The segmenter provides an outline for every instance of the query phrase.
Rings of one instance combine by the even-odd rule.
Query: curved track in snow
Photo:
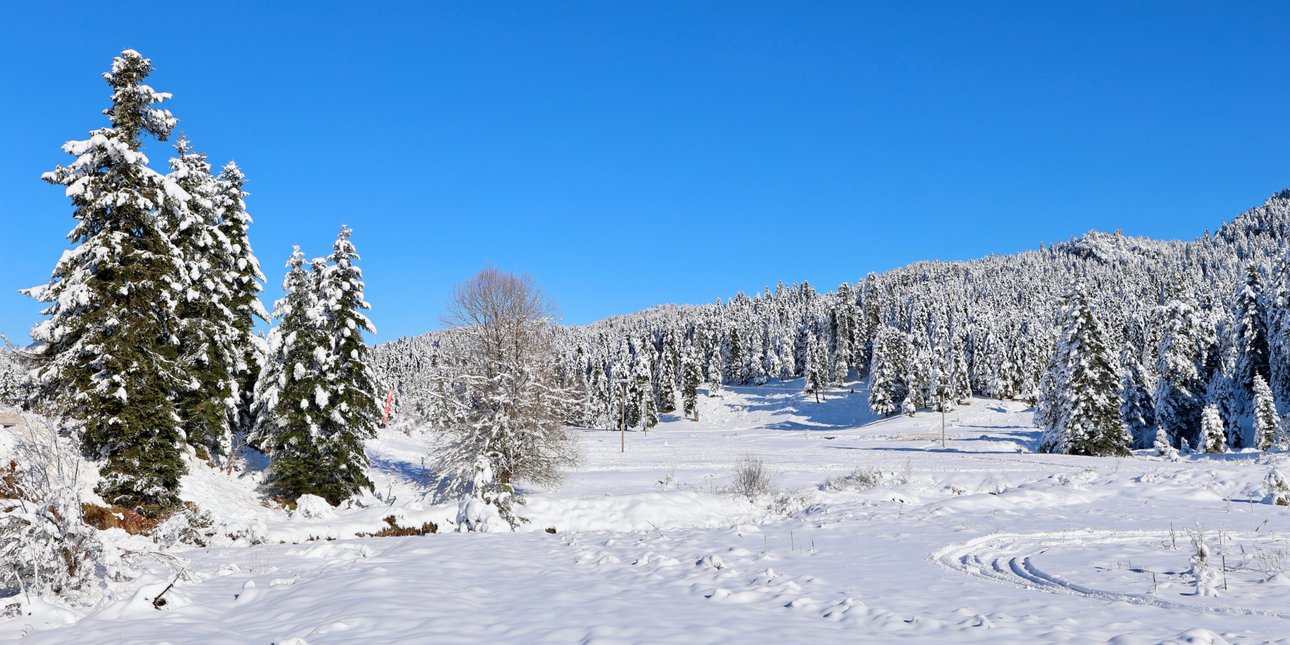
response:
[[[1090,530],[1025,533],[996,533],[939,549],[930,556],[933,562],[948,569],[1024,588],[1048,592],[1194,612],[1227,615],[1258,615],[1290,620],[1290,614],[1267,610],[1227,605],[1210,605],[1169,600],[1150,594],[1138,594],[1099,589],[1074,582],[1044,570],[1036,564],[1036,557],[1049,550],[1084,549],[1097,546],[1159,543],[1171,539],[1168,531],[1104,531]]]

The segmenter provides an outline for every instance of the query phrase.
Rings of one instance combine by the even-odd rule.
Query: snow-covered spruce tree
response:
[[[1092,310],[1085,285],[1079,284],[1066,294],[1059,318],[1060,331],[1057,348],[1045,377],[1049,383],[1042,406],[1045,431],[1040,444],[1040,451],[1095,456],[1116,456],[1129,454],[1130,437],[1120,414],[1119,380],[1103,326]]]
[[[726,382],[737,384],[744,383],[742,369],[744,352],[739,334],[737,329],[731,329],[724,347],[725,354],[724,361]]]
[[[851,367],[854,361],[853,342],[853,328],[855,323],[854,298],[847,283],[842,283],[835,293],[835,303],[831,311],[834,364],[830,378],[831,382],[841,385],[849,377]]]
[[[334,505],[373,486],[366,474],[368,463],[363,440],[376,437],[376,425],[380,417],[377,386],[369,368],[369,348],[363,341],[362,332],[375,333],[375,327],[362,312],[371,308],[365,300],[361,270],[354,264],[359,258],[351,239],[352,229],[342,226],[321,276],[320,309],[327,356],[324,376],[326,400],[317,402],[325,412],[319,422],[320,431],[315,440],[321,461],[318,465],[323,478],[317,489],[309,491],[326,499]]]
[[[719,391],[722,384],[722,377],[723,371],[720,353],[715,347],[709,351],[707,366],[707,381],[709,385],[709,397]]]
[[[325,479],[319,468],[323,461],[318,445],[328,392],[325,379],[330,346],[322,322],[314,277],[304,267],[305,258],[299,247],[295,247],[287,263],[288,271],[283,282],[283,296],[275,304],[272,317],[279,323],[269,334],[269,351],[256,386],[255,413],[256,424],[248,440],[251,445],[269,453],[271,459],[269,468],[270,486],[281,498],[292,499],[319,489]]]
[[[649,342],[642,342],[637,345],[638,356],[634,364],[634,370],[632,375],[633,385],[633,391],[636,398],[635,409],[637,410],[642,431],[647,432],[659,422],[657,405],[655,392],[651,376],[653,370]]]
[[[50,306],[42,312],[49,318],[32,329],[41,363],[37,376],[41,390],[52,409],[81,420],[82,446],[88,457],[105,460],[98,490],[108,502],[137,508],[153,516],[179,503],[176,495],[184,469],[180,449],[184,437],[173,395],[186,384],[179,366],[177,339],[179,323],[176,311],[184,279],[182,261],[157,212],[166,200],[186,201],[183,191],[149,168],[140,146],[145,135],[165,140],[177,121],[168,111],[154,106],[170,97],[143,83],[153,69],[149,60],[129,49],[113,60],[112,70],[104,75],[112,90],[112,104],[105,112],[112,125],[93,131],[87,140],[69,142],[62,148],[76,159],[42,176],[49,183],[64,185],[73,205],[76,224],[68,237],[75,246],[59,259],[49,283],[25,292]]]
[[[817,403],[821,403],[821,393],[827,387],[830,380],[830,374],[827,356],[825,347],[811,335],[808,345],[804,384],[804,391],[809,394],[813,394]]]
[[[956,334],[951,344],[949,359],[946,366],[947,386],[947,400],[957,404],[969,404],[972,395],[962,338]]]
[[[901,331],[886,325],[878,328],[872,352],[871,364],[869,368],[869,406],[876,414],[887,415],[897,412],[908,394],[908,384],[902,379],[906,368],[905,340]]]
[[[168,232],[183,261],[183,295],[178,304],[180,363],[187,385],[177,393],[176,401],[189,443],[198,448],[200,454],[230,454],[232,450],[230,421],[235,418],[240,385],[235,378],[241,351],[235,345],[238,339],[228,306],[231,298],[223,272],[231,263],[227,242],[219,229],[214,203],[216,184],[205,154],[194,152],[186,137],[181,136],[175,144],[176,156],[170,160],[171,173],[166,177],[187,194],[186,201],[171,201],[163,211]]]
[[[654,395],[654,384],[650,374],[654,372],[653,363],[650,354],[650,343],[642,341],[636,344],[636,361],[632,363],[632,396],[636,396],[632,406],[636,411],[636,421],[640,422],[642,431],[649,432],[649,428],[658,427],[658,404],[657,399]]]
[[[1204,407],[1201,420],[1201,436],[1200,451],[1207,453],[1223,453],[1227,451],[1228,444],[1224,422],[1217,406],[1211,404]]]
[[[1277,441],[1277,433],[1279,416],[1271,390],[1261,376],[1256,374],[1253,383],[1253,448],[1260,450],[1267,450],[1273,447]]]
[[[235,421],[235,430],[248,431],[253,427],[254,388],[262,366],[261,361],[267,350],[262,339],[254,330],[256,319],[268,321],[269,316],[259,298],[265,278],[249,242],[248,230],[252,220],[245,207],[245,176],[235,163],[228,162],[218,176],[214,200],[219,230],[228,249],[224,257],[230,264],[220,269],[226,281],[229,300],[225,305],[231,316],[231,328],[235,333],[231,345],[240,352],[235,371],[240,393]]]
[[[519,501],[513,484],[521,480],[547,486],[561,481],[563,468],[577,460],[576,447],[563,422],[575,403],[554,376],[549,318],[551,307],[531,277],[505,273],[489,267],[456,289],[448,319],[469,335],[468,357],[460,380],[469,382],[472,393],[464,420],[450,429],[451,438],[434,460],[437,470],[444,475],[439,492],[460,497],[458,527],[464,530],[490,530],[502,526],[489,518],[499,518],[512,528],[523,521],[514,506]]]
[[[1199,445],[1200,422],[1207,382],[1204,367],[1206,360],[1206,349],[1211,343],[1212,330],[1192,304],[1183,300],[1176,299],[1156,309],[1154,320],[1160,335],[1156,356],[1156,371],[1158,378],[1153,396],[1156,406],[1156,420],[1177,443],[1186,440],[1192,446]]]
[[[1262,303],[1262,286],[1258,270],[1253,264],[1247,268],[1244,282],[1237,294],[1234,310],[1235,316],[1234,336],[1236,357],[1232,380],[1236,396],[1236,412],[1244,416],[1253,409],[1255,376],[1262,377],[1266,384],[1270,378],[1269,347],[1267,328]]]
[[[1157,428],[1153,441],[1152,448],[1156,450],[1158,456],[1171,460],[1178,458],[1178,449],[1173,446],[1171,441],[1167,434],[1163,428]]]
[[[681,381],[682,385],[681,394],[684,414],[698,421],[697,399],[697,392],[702,380],[699,364],[693,348],[687,348],[684,352],[681,364]]]
[[[678,375],[681,368],[679,351],[671,333],[669,333],[664,335],[658,368],[657,387],[659,395],[659,412],[664,413],[674,412],[676,408],[676,400]]]
[[[1125,347],[1122,351],[1120,360],[1121,382],[1120,390],[1121,398],[1121,415],[1131,435],[1134,448],[1150,448],[1154,442],[1157,431],[1154,408],[1143,367],[1129,347]]]

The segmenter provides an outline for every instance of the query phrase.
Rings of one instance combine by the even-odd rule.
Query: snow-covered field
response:
[[[433,506],[423,465],[432,438],[391,433],[368,444],[378,491],[353,508],[292,513],[260,503],[255,473],[238,478],[197,466],[185,481],[184,496],[213,515],[218,533],[210,547],[180,552],[189,564],[158,611],[150,601],[175,578],[165,566],[115,590],[116,596],[87,611],[37,604],[29,614],[0,621],[0,639],[39,643],[195,642],[786,643],[914,641],[1190,643],[1290,641],[1290,509],[1262,503],[1264,477],[1273,466],[1290,467],[1285,457],[1251,452],[1167,461],[1145,452],[1124,460],[1034,454],[1038,436],[1024,403],[979,400],[946,415],[948,444],[940,444],[941,414],[878,420],[869,415],[862,391],[836,390],[818,405],[794,382],[728,389],[700,401],[700,423],[669,416],[649,435],[628,432],[623,453],[618,432],[581,432],[585,459],[559,490],[529,490],[526,527],[514,534],[452,534],[455,506]],[[757,456],[772,470],[777,493],[752,500],[727,492],[736,461]],[[439,535],[355,539],[355,532],[376,532],[392,514],[402,527],[437,522]],[[1199,594],[1190,570],[1197,534],[1210,549],[1212,582]]]

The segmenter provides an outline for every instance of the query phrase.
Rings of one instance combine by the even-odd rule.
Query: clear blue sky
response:
[[[6,66],[0,103],[0,331],[23,341],[40,308],[15,290],[45,281],[72,225],[67,199],[38,175],[67,159],[58,146],[104,124],[107,89],[99,75],[122,48],[135,48],[154,60],[153,86],[176,96],[169,104],[191,139],[218,163],[234,158],[249,176],[252,240],[276,296],[291,243],[324,255],[342,222],[353,226],[381,340],[435,329],[452,287],[486,264],[533,273],[573,325],[666,302],[695,303],[804,279],[822,289],[920,259],[960,259],[1030,248],[1097,228],[1165,238],[1193,238],[1290,184],[1290,5],[1283,3],[1086,2],[740,2],[309,3],[305,10],[284,3],[6,3],[0,31],[0,58]],[[163,149],[153,151],[154,168],[166,167]]]

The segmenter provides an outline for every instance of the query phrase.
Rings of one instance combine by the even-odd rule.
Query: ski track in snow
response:
[[[1166,600],[1147,594],[1126,593],[1097,589],[1079,584],[1043,570],[1034,561],[1042,554],[1051,550],[1074,547],[1085,549],[1101,546],[1130,544],[1153,545],[1169,540],[1171,536],[1168,531],[1145,531],[1131,532],[1089,530],[1078,531],[992,534],[938,550],[931,557],[932,561],[948,569],[1029,589],[1088,597],[1100,600],[1124,602],[1198,613],[1202,612],[1238,616],[1258,615],[1290,620],[1290,613],[1235,606],[1207,605]]]

